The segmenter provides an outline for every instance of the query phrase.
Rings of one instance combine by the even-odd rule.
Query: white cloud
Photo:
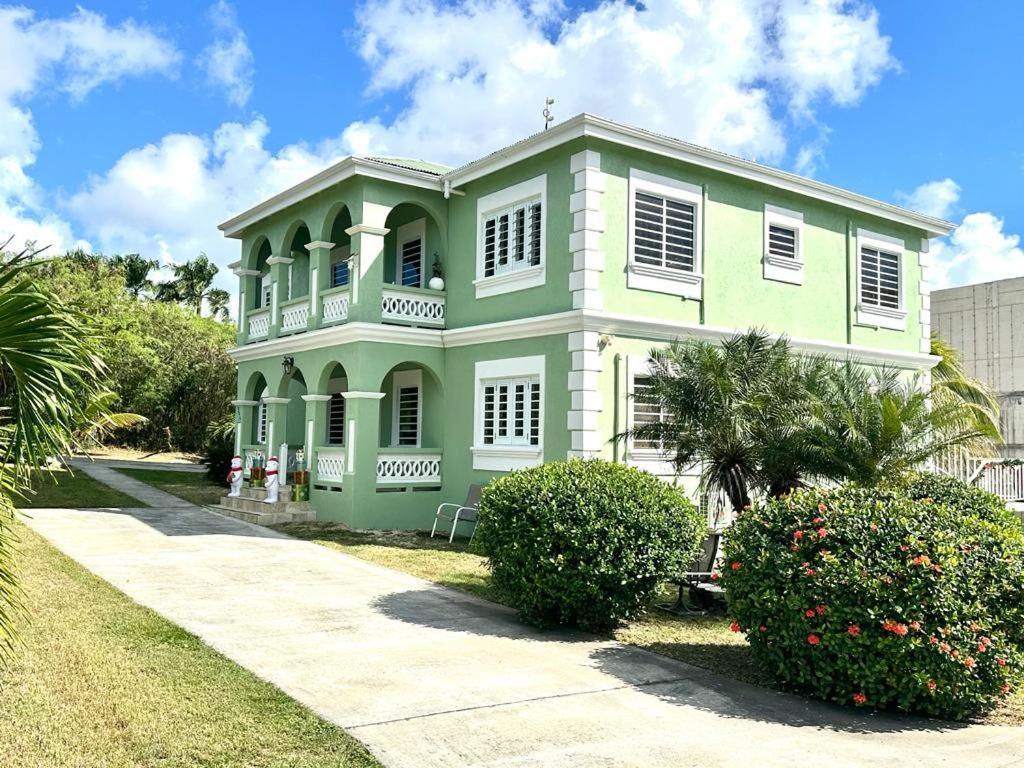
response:
[[[372,0],[358,12],[361,54],[371,69],[370,93],[408,92],[406,108],[390,121],[375,118],[351,124],[344,134],[352,147],[460,162],[516,140],[540,129],[543,98],[553,96],[558,117],[589,111],[749,157],[778,162],[785,154],[785,118],[772,112],[776,103],[798,120],[813,118],[814,105],[822,101],[851,106],[894,64],[873,8],[834,0],[714,0],[651,0],[642,7],[607,0],[593,9],[569,16],[560,4],[529,6],[509,0],[468,1],[452,4],[431,0]],[[801,163],[808,168],[817,150],[806,150]]]
[[[101,15],[79,8],[66,18],[36,20],[32,11],[21,7],[0,8],[0,48],[4,62],[0,69],[0,241],[14,235],[12,246],[20,247],[24,242],[49,243],[55,251],[74,245],[70,225],[43,204],[45,196],[25,170],[35,161],[40,144],[27,103],[44,88],[63,90],[75,102],[83,99],[96,87],[129,77],[156,73],[172,76],[181,57],[175,46],[152,30],[131,20],[112,26]]]
[[[929,215],[944,219],[950,216],[959,200],[961,188],[952,178],[947,178],[922,184],[909,194],[897,193],[897,200],[903,205],[912,210]]]
[[[931,246],[933,287],[938,288],[992,281],[1024,275],[1024,251],[1020,246],[1020,235],[1004,233],[1004,221],[990,212],[974,212],[966,215],[948,237],[935,240]],[[922,184],[909,194],[897,193],[897,199],[912,210],[946,219],[959,208],[961,187],[952,179],[947,178]]]
[[[239,25],[234,7],[225,0],[219,0],[210,9],[209,16],[218,37],[200,54],[199,63],[204,70],[210,83],[224,88],[228,102],[240,107],[248,102],[253,89],[254,57],[248,45],[247,36]]]

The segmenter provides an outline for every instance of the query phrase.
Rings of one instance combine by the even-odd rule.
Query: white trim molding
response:
[[[544,285],[546,278],[546,250],[548,210],[547,185],[547,175],[543,174],[478,198],[476,212],[475,278],[473,282],[476,299],[494,296]],[[539,264],[485,276],[484,254],[485,222],[486,216],[521,203],[539,199],[541,207],[541,225]]]
[[[572,254],[573,266],[569,276],[569,287],[572,294],[572,307],[578,309],[601,309],[603,305],[603,296],[600,283],[605,261],[601,239],[606,227],[602,203],[606,184],[606,180],[600,169],[601,154],[592,150],[584,150],[570,156],[570,172],[573,176],[574,191],[570,196],[570,214],[572,218],[572,229],[569,239],[569,249]]]
[[[332,396],[329,394],[307,394],[300,396],[303,401],[310,402],[325,402],[330,401]]]
[[[567,426],[570,431],[570,447],[567,458],[591,458],[600,455],[605,442],[598,431],[598,423],[603,403],[598,380],[602,369],[599,332],[594,331],[575,331],[567,334],[568,350],[572,361],[567,383],[570,396],[570,409],[567,415]]]
[[[294,258],[287,256],[271,256],[265,261],[269,265],[279,264],[290,265],[294,262]]]
[[[340,393],[344,399],[361,399],[380,400],[384,398],[385,393],[381,392],[351,390]]]
[[[254,406],[259,405],[260,401],[258,400],[249,400],[240,399],[236,400],[232,400],[230,403],[232,406],[237,407]]]
[[[901,239],[859,228],[856,235],[856,265],[857,281],[856,324],[866,326],[901,331],[905,330],[907,314],[906,305],[905,242]],[[865,304],[862,299],[862,252],[865,247],[896,255],[898,260],[898,307],[894,308],[871,304]]]
[[[920,303],[919,317],[921,336],[919,348],[922,353],[930,353],[931,347],[931,287],[930,278],[933,262],[930,252],[930,243],[928,239],[922,238],[918,257],[920,273],[919,291]],[[926,386],[931,385],[929,380]]]
[[[799,285],[803,284],[804,262],[803,213],[766,203],[764,207],[763,254],[762,258],[764,279]],[[791,230],[794,236],[794,254],[792,258],[770,252],[770,229],[773,225]]]
[[[673,178],[662,176],[631,168],[628,188],[627,287],[679,296],[688,299],[700,300],[702,296],[703,269],[703,190],[701,186]],[[636,196],[638,192],[646,192],[663,199],[677,201],[693,207],[693,270],[685,270],[637,262],[635,253],[636,207]]]
[[[283,397],[272,397],[266,396],[262,398],[262,402],[269,405],[284,405],[288,404],[291,400],[291,398]]]
[[[305,247],[310,252],[319,248],[323,248],[329,250],[335,247],[336,244],[325,241],[313,241],[306,244]]]
[[[545,355],[480,361],[474,365],[473,443],[471,449],[473,470],[508,471],[540,465],[543,461],[545,401],[546,397],[545,380]],[[487,381],[515,377],[533,378],[537,380],[540,392],[539,407],[539,428],[538,445],[485,445],[483,441],[483,390]]]

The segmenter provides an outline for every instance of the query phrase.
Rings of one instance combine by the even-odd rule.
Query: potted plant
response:
[[[435,252],[432,268],[432,276],[428,283],[428,287],[434,290],[444,290],[445,284],[443,277],[443,270],[438,256]]]

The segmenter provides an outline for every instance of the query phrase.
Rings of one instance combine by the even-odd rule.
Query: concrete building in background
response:
[[[941,336],[959,350],[968,373],[990,385],[997,394],[1000,403],[1002,429],[1006,444],[999,453],[1008,457],[1024,457],[1024,277],[934,291],[931,297],[932,326]]]

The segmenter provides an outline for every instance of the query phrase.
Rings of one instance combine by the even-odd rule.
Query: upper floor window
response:
[[[425,219],[420,219],[400,226],[397,231],[396,282],[402,286],[413,287],[422,287],[424,270],[425,232]]]
[[[764,235],[763,272],[764,278],[798,285],[803,283],[803,214],[766,203],[764,215]]]
[[[546,174],[480,198],[477,203],[478,224],[476,297],[480,298],[540,285],[544,282],[545,231],[546,211]]]
[[[897,330],[904,330],[907,313],[904,306],[902,265],[903,261],[903,242],[898,239],[859,229],[857,240],[858,303],[857,308],[857,323]]]
[[[685,182],[632,169],[630,174],[629,205],[629,267],[627,277],[628,287],[661,292],[692,298],[700,298],[702,281],[701,212],[703,193],[701,187]]]
[[[344,246],[332,252],[331,257],[331,287],[336,287],[348,285],[350,281],[350,246]]]
[[[261,300],[260,307],[270,307],[272,298],[272,283],[270,274],[269,273],[262,276],[261,281],[260,302]]]

